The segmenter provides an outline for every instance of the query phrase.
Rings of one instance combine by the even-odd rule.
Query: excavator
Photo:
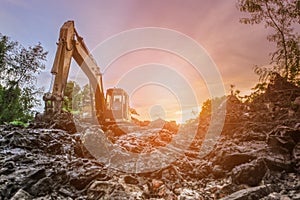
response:
[[[44,93],[43,99],[45,103],[45,116],[52,116],[61,113],[63,104],[64,94],[68,78],[72,57],[87,76],[92,87],[94,98],[94,105],[91,105],[100,124],[111,121],[112,122],[117,122],[130,121],[131,118],[129,104],[129,96],[122,88],[111,88],[106,91],[106,97],[104,96],[104,92],[101,72],[94,58],[90,53],[81,36],[80,37],[75,28],[74,21],[68,21],[63,24],[60,30],[56,53],[51,73],[55,81],[51,84],[52,88],[52,92]]]

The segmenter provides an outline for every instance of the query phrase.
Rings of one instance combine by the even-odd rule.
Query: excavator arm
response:
[[[103,88],[102,75],[98,66],[83,41],[83,38],[79,36],[74,26],[74,21],[68,21],[63,24],[60,30],[60,32],[58,44],[54,62],[51,72],[55,78],[53,84],[51,93],[46,93],[43,98],[45,102],[45,111],[46,115],[49,115],[59,113],[62,111],[62,106],[64,95],[64,90],[65,90],[68,78],[70,66],[72,58],[73,58],[87,76],[90,82],[95,93],[95,103],[96,113],[99,121],[103,122],[104,118],[105,106],[105,101]]]

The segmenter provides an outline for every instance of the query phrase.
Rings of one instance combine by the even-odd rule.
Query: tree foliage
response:
[[[40,43],[36,45],[25,48],[17,42],[12,41],[6,36],[0,35],[0,74],[1,78],[0,83],[0,123],[18,120],[26,122],[31,118],[33,114],[32,111],[33,107],[39,103],[38,96],[41,92],[41,88],[36,87],[36,75],[40,73],[45,67],[44,63],[46,59],[47,51],[46,53]]]
[[[299,62],[300,58],[299,44],[300,38],[299,33],[295,29],[295,27],[299,26],[300,20],[300,5],[299,0],[238,0],[238,7],[241,12],[249,13],[248,17],[242,18],[240,21],[245,24],[258,24],[263,23],[266,28],[270,28],[274,31],[269,34],[267,38],[270,42],[274,42],[276,45],[276,50],[270,54],[271,58],[272,69],[256,67],[255,71],[260,77],[261,81],[266,81],[274,72],[278,73],[290,81],[299,84],[300,78],[299,76],[300,68]]]
[[[64,92],[64,101],[63,108],[68,111],[76,111],[79,109],[81,102],[82,98],[82,94],[80,86],[74,81],[68,81]]]
[[[226,100],[226,96],[221,96],[223,97],[216,97],[212,99],[208,99],[204,102],[203,102],[200,114],[200,119],[205,119],[209,118],[212,114],[212,113],[216,111],[222,103]]]
[[[9,87],[11,88],[6,88],[0,85],[0,123],[13,121],[13,120],[17,119],[14,117],[18,116],[18,120],[22,120],[26,115],[27,114],[23,113],[22,105],[19,98],[21,94],[21,92],[20,88],[15,88]]]
[[[91,103],[95,103],[93,101],[93,99],[91,99],[94,94],[91,93],[91,91],[92,93],[91,88],[90,84],[85,84],[87,85],[84,85],[81,93],[82,97],[82,104],[83,108],[85,106],[91,106]]]

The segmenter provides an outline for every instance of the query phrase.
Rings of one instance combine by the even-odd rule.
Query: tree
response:
[[[22,111],[23,111],[21,103],[19,98],[21,94],[20,88],[4,88],[4,87],[0,85],[0,124],[5,123],[3,122],[8,122],[12,121],[16,119],[16,116],[18,116],[17,120],[22,120],[25,116]]]
[[[85,84],[87,85],[84,85],[81,93],[82,95],[82,102],[83,106],[82,104],[83,108],[85,106],[91,106],[91,104],[93,101],[91,98],[93,94],[91,94],[91,88],[90,84]]]
[[[212,99],[208,99],[204,102],[203,102],[200,114],[199,113],[200,120],[206,119],[210,118],[213,112],[216,112],[216,108],[217,110],[221,104],[226,100],[226,96],[221,96],[223,97],[216,97]],[[213,109],[215,110],[212,110]]]
[[[83,86],[83,88],[81,92],[82,101],[81,108],[82,116],[88,116],[93,117],[95,113],[95,109],[94,94],[93,89],[92,89],[90,84],[87,84]]]
[[[240,97],[238,95],[240,94],[240,90],[235,90],[234,87],[235,89],[235,85],[231,84],[230,85],[230,95],[232,96],[236,96],[238,98]]]
[[[64,92],[64,103],[63,108],[68,111],[77,111],[79,108],[81,101],[82,97],[81,93],[81,89],[79,85],[74,81],[68,81]]]
[[[248,13],[250,16],[240,20],[241,23],[248,24],[257,24],[264,23],[265,27],[273,29],[274,32],[268,35],[267,39],[276,44],[276,50],[271,54],[271,63],[275,66],[270,70],[264,68],[256,67],[255,72],[260,76],[261,80],[265,81],[275,72],[277,72],[288,80],[295,83],[300,84],[299,74],[300,70],[299,62],[300,58],[299,43],[300,38],[298,33],[293,29],[299,24],[300,14],[300,5],[299,0],[238,0],[238,7],[240,11]]]
[[[25,122],[33,116],[33,108],[38,102],[39,104],[38,96],[41,92],[41,88],[36,87],[36,82],[37,80],[36,75],[40,73],[45,67],[44,63],[46,59],[47,51],[46,53],[40,43],[36,45],[25,48],[17,42],[12,41],[6,36],[0,35],[0,74],[1,78],[0,83],[0,108],[1,106],[0,115],[0,123],[13,121],[14,120],[20,120]]]

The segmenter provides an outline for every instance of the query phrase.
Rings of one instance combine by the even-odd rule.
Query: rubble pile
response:
[[[76,123],[77,120],[71,113],[63,111],[62,113],[55,114],[51,116],[42,116],[44,115],[38,113],[35,118],[35,121],[31,122],[30,127],[33,128],[42,128],[57,129],[61,129],[69,132],[70,133],[76,133],[78,130],[78,132],[82,130],[80,126],[79,125],[80,123]]]
[[[252,120],[255,121],[262,122],[262,120],[272,123],[275,125],[278,123],[274,123],[279,120],[281,121],[285,121],[285,124],[290,126],[294,123],[297,123],[297,119],[299,119],[300,115],[299,111],[300,107],[300,92],[299,88],[291,83],[287,82],[284,78],[277,74],[270,84],[268,86],[265,93],[256,97],[253,101],[249,106],[252,113],[251,118],[255,118]]]
[[[225,124],[221,135],[210,153],[203,157],[199,157],[199,151],[209,125],[209,120],[201,121],[198,128],[196,121],[184,125],[182,130],[186,132],[197,130],[196,142],[171,164],[158,170],[140,173],[126,173],[109,167],[92,156],[85,147],[81,139],[84,133],[98,127],[93,125],[76,122],[76,128],[68,116],[58,120],[53,118],[48,124],[36,123],[27,128],[6,125],[0,126],[0,199],[224,199],[228,200],[259,199],[269,200],[292,199],[300,199],[300,88],[289,83],[280,77],[276,77],[265,93],[257,97],[250,102],[244,103],[234,96],[229,96],[227,100]],[[125,123],[120,125],[112,124],[106,127],[101,127],[108,140],[114,145],[126,151],[139,154],[151,152],[157,148],[166,147],[176,135],[180,128],[176,123],[160,120],[140,126]],[[72,131],[67,132],[67,123]]]
[[[179,126],[174,122],[168,122],[162,119],[158,119],[145,126],[138,126],[133,124],[123,123],[122,125],[118,124],[114,124],[107,127],[105,133],[108,139],[113,143],[123,148],[127,151],[138,153],[147,153],[151,152],[157,148],[165,146],[171,142],[173,138],[173,136],[177,134]]]

